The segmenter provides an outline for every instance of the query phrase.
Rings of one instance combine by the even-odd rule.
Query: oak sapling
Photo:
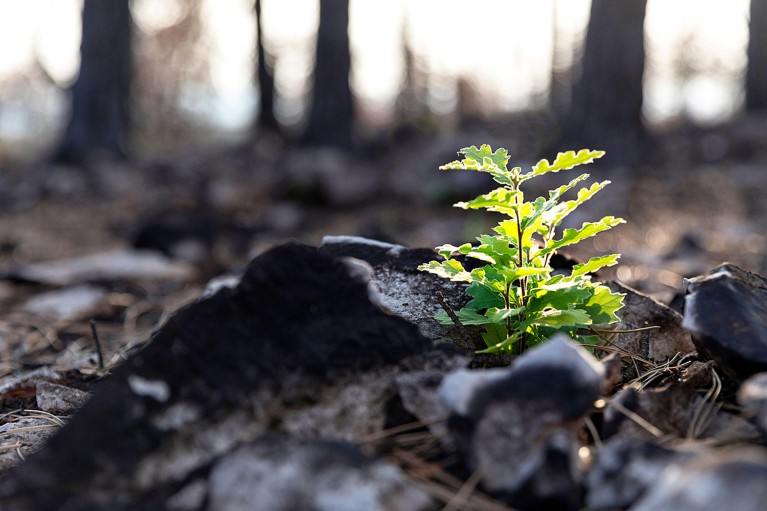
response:
[[[468,202],[459,202],[454,206],[465,209],[485,209],[505,216],[493,230],[495,234],[477,236],[477,244],[466,243],[460,246],[446,244],[435,248],[443,259],[420,265],[419,269],[454,281],[467,283],[471,299],[461,310],[437,313],[436,317],[442,324],[452,324],[455,318],[463,325],[480,325],[484,327],[483,338],[487,346],[483,353],[510,351],[520,354],[530,346],[543,342],[556,333],[563,332],[586,344],[599,340],[588,328],[592,325],[619,322],[616,312],[623,306],[624,295],[612,292],[607,286],[592,280],[592,274],[601,268],[617,264],[619,254],[597,256],[574,266],[569,275],[554,274],[550,258],[560,249],[574,244],[625,222],[622,218],[607,216],[596,222],[584,222],[580,228],[557,229],[566,217],[607,185],[609,181],[598,182],[582,188],[570,200],[563,200],[563,195],[590,177],[585,173],[549,192],[548,198],[539,197],[528,203],[519,185],[530,179],[545,174],[568,170],[603,156],[604,152],[585,149],[559,153],[552,164],[544,158],[525,174],[520,167],[507,168],[508,152],[502,148],[493,151],[489,145],[460,149],[463,159],[441,166],[439,170],[470,170],[488,173],[501,186]],[[485,264],[469,271],[455,257],[459,253]]]

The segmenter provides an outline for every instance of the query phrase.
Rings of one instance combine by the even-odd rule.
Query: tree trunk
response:
[[[645,59],[644,48],[644,24],[646,0],[593,0],[581,68],[581,79],[574,85],[571,105],[564,125],[563,142],[573,144],[578,147],[561,147],[560,150],[575,149],[582,147],[605,150],[607,154],[605,159],[616,165],[633,165],[644,161],[646,150],[646,133],[642,122],[643,76]]]
[[[751,0],[750,7],[749,41],[748,50],[748,63],[746,75],[746,81],[745,108],[747,112],[767,112],[767,0]]]
[[[71,89],[71,112],[67,127],[54,159],[65,162],[83,162],[90,154],[99,153],[115,158],[124,158],[127,154],[131,115],[131,86],[133,66],[132,45],[132,23],[128,0],[84,0],[82,15],[81,61],[79,74]]]
[[[257,57],[257,79],[260,91],[259,108],[259,112],[255,128],[259,131],[279,131],[279,126],[274,111],[274,87],[273,68],[266,55],[263,40],[263,26],[261,12],[261,0],[255,0],[255,10],[257,29],[257,39],[256,43]]]
[[[344,147],[351,146],[355,112],[352,92],[349,82],[351,62],[348,32],[349,10],[349,0],[320,0],[320,16],[317,41],[314,83],[309,120],[301,142],[305,145],[324,145]]]

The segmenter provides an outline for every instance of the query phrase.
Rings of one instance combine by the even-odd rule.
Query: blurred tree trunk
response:
[[[124,158],[127,154],[129,133],[131,125],[131,84],[133,72],[132,39],[132,23],[128,0],[83,0],[82,23],[81,61],[79,74],[71,89],[71,113],[63,138],[53,158],[58,161],[78,163],[95,153],[115,158]]]
[[[263,27],[261,11],[261,0],[255,0],[255,10],[257,29],[257,39],[256,43],[257,57],[257,79],[260,91],[259,108],[259,112],[256,124],[256,130],[261,131],[270,131],[274,132],[279,131],[279,125],[276,119],[274,111],[274,87],[273,68],[266,55],[263,40]]]
[[[747,112],[767,111],[767,0],[751,0],[750,5],[749,43],[748,48],[748,64],[746,76],[746,90],[745,107]]]
[[[564,124],[563,143],[574,144],[574,147],[560,147],[560,150],[577,149],[582,146],[607,151],[606,160],[618,165],[632,165],[645,160],[646,133],[642,122],[643,78],[645,60],[644,45],[644,22],[647,0],[593,0],[581,67],[580,80],[574,84],[571,105]]]
[[[320,0],[320,15],[317,40],[314,82],[309,120],[301,141],[305,145],[325,145],[348,147],[352,145],[352,134],[355,114],[353,98],[349,80],[350,76],[351,60],[348,32],[349,12],[349,0]]]

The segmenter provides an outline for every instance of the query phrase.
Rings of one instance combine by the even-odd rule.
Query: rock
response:
[[[60,428],[61,424],[54,422],[49,418],[30,417],[26,418],[22,417],[0,425],[0,474],[5,471],[25,460],[26,457],[39,450],[52,435]]]
[[[564,336],[559,336],[531,350],[515,361],[511,368],[480,371],[459,370],[445,378],[440,393],[450,413],[449,428],[458,446],[463,446],[470,470],[482,473],[482,487],[492,492],[512,495],[512,503],[526,509],[577,509],[579,503],[578,492],[581,476],[577,469],[577,444],[575,432],[601,392],[604,379],[604,369],[586,350]]]
[[[446,418],[448,412],[438,397],[438,390],[444,376],[442,371],[418,371],[399,374],[395,380],[396,387],[404,409],[418,419],[428,424]],[[446,430],[440,427],[434,432],[438,435]]]
[[[629,387],[618,392],[605,410],[602,434],[604,438],[619,436],[623,438],[656,439],[666,435],[682,438],[688,437],[694,412],[693,405],[698,400],[697,387],[693,385],[676,384],[665,388],[652,388],[640,390]]]
[[[657,481],[631,510],[636,511],[656,511],[662,509],[678,511],[762,511],[767,497],[767,452],[762,447],[742,447],[699,455],[684,463],[674,463],[663,471]]]
[[[454,350],[434,351],[428,353],[429,360],[424,360],[421,369],[400,373],[395,378],[395,385],[399,399],[404,410],[415,418],[427,424],[429,429],[437,438],[445,439],[447,431],[444,420],[448,416],[448,411],[439,395],[441,385],[446,374],[451,371],[467,366],[469,362],[469,357],[458,353]]]
[[[593,464],[588,473],[586,480],[586,507],[591,510],[610,509],[626,509],[631,505],[656,482],[660,473],[672,462],[687,456],[661,446],[657,442],[630,437],[621,437],[610,440],[597,450]]]
[[[78,285],[62,289],[38,294],[29,299],[24,306],[25,311],[34,314],[47,317],[54,320],[79,320],[86,319],[95,314],[106,302],[107,293],[105,289],[90,285]]]
[[[751,417],[752,422],[757,426],[763,435],[767,435],[767,373],[759,373],[752,376],[744,382],[738,390],[737,399],[738,403],[744,407],[745,414]]]
[[[182,508],[197,497],[195,482],[228,453],[268,432],[321,430],[331,437],[341,438],[348,429],[367,432],[381,427],[381,417],[369,427],[359,424],[368,412],[353,415],[339,425],[283,422],[292,413],[324,421],[327,415],[311,409],[334,396],[347,400],[335,409],[374,410],[376,401],[382,406],[394,392],[393,379],[408,357],[423,356],[432,343],[420,334],[416,326],[386,313],[370,302],[371,288],[364,275],[344,262],[305,245],[285,244],[259,256],[248,267],[237,288],[225,288],[178,311],[154,335],[150,343],[98,383],[91,398],[44,447],[0,481],[0,499],[7,510],[37,510],[62,508],[163,509],[170,500]],[[366,394],[349,390],[364,387],[365,378],[378,383]]]
[[[685,302],[685,314],[682,326],[693,333],[693,340],[700,353],[714,359],[721,369],[730,376],[742,380],[753,374],[767,370],[767,280],[760,276],[746,271],[730,263],[726,263],[714,269],[707,275],[687,280],[687,294]]]
[[[687,354],[695,351],[695,347],[688,332],[682,328],[682,316],[674,310],[651,298],[635,290],[616,282],[612,282],[608,284],[613,292],[625,293],[624,307],[617,312],[621,321],[607,328],[617,330],[630,330],[651,327],[657,328],[638,332],[620,333],[610,336],[612,345],[624,350],[655,362],[664,362],[678,353]]]
[[[220,511],[239,511],[253,508],[254,504],[263,511],[289,511],[302,509],[321,511],[357,511],[422,510],[433,509],[431,498],[426,492],[416,486],[396,467],[364,456],[355,445],[319,440],[298,440],[286,437],[269,436],[240,447],[217,462],[211,472],[208,508]]]
[[[659,387],[639,389],[632,387],[625,388],[616,394],[604,411],[601,435],[605,438],[617,437],[649,440],[662,438],[691,439],[714,439],[718,442],[725,443],[758,437],[754,427],[740,417],[721,410],[715,401],[720,400],[721,382],[715,379],[711,363],[690,363],[684,378]]]
[[[386,310],[418,325],[422,334],[431,339],[450,342],[459,346],[480,348],[484,346],[479,329],[457,328],[452,325],[444,326],[434,319],[435,313],[442,309],[439,297],[440,292],[448,304],[455,309],[461,308],[469,299],[462,286],[417,269],[419,265],[439,257],[434,251],[429,249],[409,249],[403,246],[353,236],[325,236],[320,250],[335,257],[351,257],[365,261],[372,265],[373,271],[372,281],[379,295],[381,304]]]
[[[36,403],[38,408],[45,412],[56,415],[66,415],[70,414],[86,403],[90,395],[89,393],[67,386],[41,381],[36,384]]]
[[[127,280],[157,279],[162,280],[186,280],[193,276],[192,266],[171,260],[155,252],[119,249],[71,259],[25,265],[11,270],[0,276],[1,278],[25,281],[58,286],[69,286],[91,282]]]
[[[30,372],[22,376],[15,378],[0,386],[0,406],[6,410],[13,410],[33,408],[36,402],[36,387],[42,383],[58,383],[63,379],[61,374],[46,367],[44,367]]]

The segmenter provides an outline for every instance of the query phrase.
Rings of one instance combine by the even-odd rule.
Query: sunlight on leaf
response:
[[[513,350],[518,354],[528,347],[543,342],[559,331],[575,337],[588,335],[581,330],[592,324],[612,323],[619,320],[616,313],[623,305],[624,295],[611,292],[608,287],[592,280],[594,271],[617,264],[619,254],[601,255],[575,265],[569,275],[555,274],[550,264],[551,256],[561,248],[573,245],[623,223],[621,218],[606,216],[595,222],[584,222],[580,228],[568,228],[559,234],[556,229],[564,219],[578,207],[593,197],[610,182],[602,181],[580,188],[574,198],[564,201],[565,194],[590,177],[585,173],[550,191],[547,196],[526,202],[519,184],[533,177],[568,170],[601,157],[605,152],[586,149],[559,153],[553,162],[542,159],[525,175],[519,167],[507,168],[509,154],[504,148],[494,150],[488,145],[466,147],[459,152],[464,157],[439,168],[445,170],[450,169],[471,170],[489,173],[502,186],[468,201],[455,204],[459,208],[500,213],[508,217],[493,227],[494,235],[484,234],[476,237],[477,244],[468,243],[458,246],[447,244],[436,249],[445,260],[422,264],[419,269],[453,281],[470,283],[465,290],[471,298],[463,308],[450,313],[462,324],[483,326],[482,336],[487,348],[479,353],[499,353]],[[452,258],[459,254],[487,264],[467,271],[461,263]],[[440,323],[451,324],[454,320],[443,310],[435,316]]]

